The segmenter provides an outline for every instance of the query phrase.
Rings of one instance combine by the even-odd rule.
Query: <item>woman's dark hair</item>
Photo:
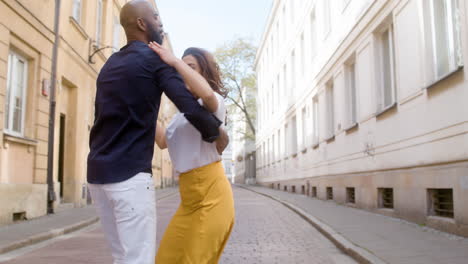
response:
[[[190,55],[194,57],[197,61],[201,70],[201,74],[207,81],[212,89],[223,97],[225,98],[227,96],[228,92],[223,83],[221,79],[221,75],[219,66],[215,60],[214,56],[209,52],[203,49],[191,47],[186,50],[182,56],[183,58]]]

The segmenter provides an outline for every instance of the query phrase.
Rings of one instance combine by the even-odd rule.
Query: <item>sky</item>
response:
[[[266,21],[272,5],[272,0],[155,0],[158,7],[165,30],[169,34],[175,55],[180,57],[185,49],[189,47],[198,47],[206,49],[213,52],[217,47],[221,46],[225,43],[240,37],[245,38],[250,38],[257,47],[261,40],[262,34],[266,25]]]

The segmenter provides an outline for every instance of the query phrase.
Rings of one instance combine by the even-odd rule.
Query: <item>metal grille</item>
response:
[[[312,195],[311,193],[312,197],[317,197],[317,187],[312,187]]]
[[[429,195],[430,199],[432,202],[432,214],[438,216],[443,217],[454,218],[453,190],[451,189],[430,189],[429,191]]]
[[[355,188],[349,188],[345,189],[347,190],[347,202],[349,203],[353,203],[354,205],[355,201]]]
[[[383,208],[392,209],[394,208],[393,195],[393,189],[391,188],[381,188],[380,190],[379,188],[380,200],[380,207]]]
[[[288,187],[286,186],[284,186],[284,191],[288,191]]]
[[[302,185],[301,188],[301,193],[303,196],[306,192],[305,189],[305,185]]]
[[[327,200],[333,200],[333,191],[332,187],[327,187],[326,191],[327,195]]]
[[[296,186],[293,185],[292,188],[292,193],[296,193]]]

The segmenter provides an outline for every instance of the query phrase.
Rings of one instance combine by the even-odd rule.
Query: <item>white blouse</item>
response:
[[[167,128],[166,133],[166,138],[169,154],[174,167],[177,173],[184,173],[196,168],[198,168],[222,160],[216,149],[216,142],[210,143],[203,141],[200,133],[185,117],[183,113],[177,113],[173,118]],[[218,108],[214,115],[225,124],[226,110],[223,97],[217,93],[215,93],[218,100]],[[200,99],[198,101],[202,106],[202,100]]]

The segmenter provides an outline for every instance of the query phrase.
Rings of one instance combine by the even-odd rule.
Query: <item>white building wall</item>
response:
[[[468,210],[458,205],[468,203],[468,188],[460,183],[467,181],[468,141],[468,87],[466,69],[454,67],[447,78],[435,75],[434,48],[431,27],[429,0],[276,0],[269,18],[268,25],[258,52],[256,65],[259,79],[259,130],[256,143],[258,151],[257,181],[265,185],[278,184],[315,184],[319,189],[319,196],[323,194],[326,184],[337,188],[337,202],[343,201],[345,186],[362,186],[361,195],[357,202],[358,206],[372,210],[377,207],[377,187],[382,186],[395,187],[395,202],[402,201],[391,215],[402,217],[421,222],[427,221],[427,188],[452,188],[454,192],[455,208],[455,217],[457,224],[463,226],[463,231],[449,231],[468,234]],[[386,109],[382,106],[383,96],[383,83],[380,36],[389,28],[393,35],[393,82],[396,102]],[[465,1],[456,1],[459,6],[459,28],[461,43],[462,64],[466,65],[468,48],[466,16],[468,5]],[[356,101],[357,121],[356,125],[351,122],[347,78],[348,65],[354,63],[356,76]],[[294,115],[297,121],[297,151],[291,154],[291,135],[284,133],[285,125],[290,126]],[[312,102],[318,97],[318,143],[311,137],[314,129]],[[333,126],[331,131],[326,127],[331,118],[326,89],[333,82]],[[273,160],[268,158],[275,146],[279,148],[279,155]],[[268,145],[279,129],[281,138]],[[307,126],[307,136],[303,143],[303,125]],[[306,112],[305,125],[302,121],[302,110],[305,106]],[[456,173],[443,166],[455,166]],[[417,196],[411,204],[411,195]]]

